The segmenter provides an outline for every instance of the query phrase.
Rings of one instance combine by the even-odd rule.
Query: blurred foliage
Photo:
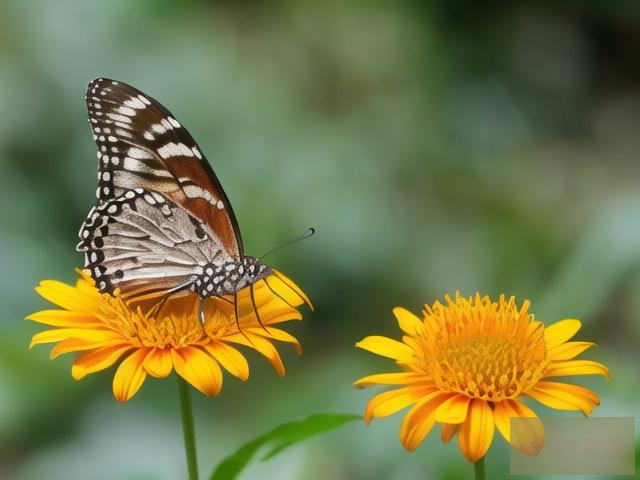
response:
[[[99,479],[182,479],[185,469],[173,381],[150,382],[124,407],[111,398],[109,372],[77,383],[69,375],[70,358],[49,362],[45,347],[27,351],[30,336],[39,329],[21,318],[45,305],[32,289],[42,277],[71,281],[82,257],[74,252],[76,232],[93,202],[96,161],[83,102],[84,85],[95,76],[107,76],[128,82],[162,101],[193,134],[212,163],[235,207],[249,253],[259,254],[315,225],[319,233],[312,239],[272,256],[270,261],[307,290],[318,309],[289,330],[302,339],[305,356],[285,355],[289,374],[280,381],[261,358],[252,357],[252,378],[246,385],[229,378],[219,399],[195,398],[201,471],[208,471],[237,446],[272,426],[319,411],[361,412],[370,394],[352,390],[353,379],[384,369],[385,363],[353,348],[354,342],[369,334],[399,335],[390,312],[395,304],[415,310],[449,292],[505,294],[531,299],[538,318],[548,323],[569,316],[583,320],[582,339],[596,340],[600,347],[589,356],[611,366],[612,382],[584,380],[603,395],[598,415],[635,416],[638,412],[640,316],[638,152],[640,148],[640,5],[637,1],[491,2],[325,2],[85,1],[3,0],[0,11],[0,269],[0,478]],[[273,460],[250,465],[242,478],[314,479],[467,478],[471,470],[454,447],[441,445],[436,431],[414,455],[405,453],[398,442],[399,415],[366,428],[357,422],[289,450]],[[497,435],[486,465],[491,479],[508,470],[508,448]]]
[[[314,414],[302,420],[282,424],[242,446],[230,456],[226,458],[218,465],[209,480],[235,480],[241,472],[261,448],[269,445],[269,450],[261,460],[268,460],[286,449],[311,437],[339,427],[354,420],[363,420],[362,416],[339,414]]]

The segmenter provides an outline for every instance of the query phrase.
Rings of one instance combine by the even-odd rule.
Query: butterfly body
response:
[[[195,279],[193,285],[193,289],[200,297],[205,298],[211,296],[221,296],[231,295],[253,284],[258,281],[267,277],[273,271],[269,267],[261,263],[255,257],[245,256],[239,261],[231,261],[220,264],[212,263],[201,267],[201,272]]]
[[[245,255],[239,229],[229,201],[212,169],[193,138],[165,107],[147,95],[124,83],[100,78],[89,83],[85,99],[88,107],[90,125],[98,148],[98,175],[97,202],[80,229],[77,250],[85,253],[85,265],[102,293],[112,293],[117,289],[127,298],[163,298],[179,292],[194,292],[202,299],[212,296],[234,296],[234,307],[237,292],[261,280],[265,280],[273,271],[254,257]]]

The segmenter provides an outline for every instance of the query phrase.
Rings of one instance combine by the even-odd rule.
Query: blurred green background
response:
[[[547,323],[571,316],[584,321],[578,338],[600,344],[586,356],[608,364],[613,379],[577,379],[602,395],[598,416],[636,416],[638,412],[640,318],[640,189],[640,6],[637,1],[491,2],[319,2],[89,1],[1,0],[0,5],[0,351],[0,479],[179,479],[186,473],[174,380],[148,380],[132,401],[120,406],[111,395],[112,370],[76,383],[69,374],[72,357],[49,361],[46,346],[27,351],[30,337],[42,328],[21,319],[47,304],[32,289],[43,278],[73,281],[83,258],[74,251],[77,230],[94,201],[96,160],[83,102],[84,86],[94,77],[105,76],[128,82],[162,101],[192,133],[212,163],[234,205],[249,254],[260,254],[314,225],[319,233],[312,239],[273,255],[269,262],[296,280],[312,297],[318,310],[287,328],[303,342],[304,356],[282,347],[288,376],[280,380],[263,358],[247,352],[253,373],[246,385],[227,375],[220,397],[194,396],[200,467],[204,475],[241,443],[276,425],[315,412],[361,413],[372,392],[355,391],[350,383],[361,375],[392,370],[392,362],[353,348],[356,341],[369,334],[400,335],[390,310],[398,304],[415,311],[448,293],[505,293],[531,299],[537,318]],[[241,478],[308,479],[359,479],[468,478],[472,471],[454,444],[442,446],[436,430],[414,454],[404,452],[397,437],[402,414],[366,426],[357,422],[293,448],[271,461],[254,463]],[[489,478],[504,478],[508,470],[508,447],[497,433],[487,459]]]

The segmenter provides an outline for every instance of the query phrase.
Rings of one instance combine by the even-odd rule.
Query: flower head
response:
[[[441,439],[446,443],[457,434],[460,450],[469,461],[475,462],[485,455],[492,442],[495,426],[509,443],[530,455],[538,453],[544,437],[544,429],[541,422],[532,421],[527,438],[513,438],[510,434],[510,417],[538,417],[519,397],[528,396],[549,407],[562,410],[580,410],[588,416],[599,403],[598,396],[587,388],[547,379],[560,376],[598,374],[608,377],[608,369],[598,362],[573,359],[594,343],[569,341],[581,327],[579,320],[563,320],[546,328],[529,313],[530,301],[525,301],[519,308],[515,299],[503,296],[495,303],[488,296],[464,298],[457,294],[455,300],[447,295],[445,304],[438,302],[424,308],[422,320],[399,306],[393,311],[404,334],[402,342],[379,336],[370,336],[357,343],[358,347],[395,360],[404,371],[367,376],[356,381],[355,385],[360,388],[381,385],[397,387],[372,397],[366,409],[365,420],[368,424],[373,417],[385,417],[412,405],[402,424],[400,435],[401,442],[409,452],[416,449],[436,423],[441,423]]]
[[[270,361],[280,376],[284,375],[283,363],[272,341],[276,340],[291,343],[300,351],[300,346],[295,337],[271,325],[290,320],[301,320],[301,313],[295,308],[305,302],[311,306],[307,297],[294,283],[279,272],[274,271],[267,279],[254,285],[254,303],[250,298],[248,288],[238,292],[238,321],[236,322],[233,305],[229,300],[213,297],[206,299],[203,304],[205,324],[200,323],[198,312],[199,298],[194,294],[170,297],[157,312],[147,304],[135,304],[124,300],[117,290],[113,295],[100,293],[89,276],[83,271],[74,286],[51,280],[42,281],[36,289],[41,296],[63,309],[45,310],[30,315],[27,319],[56,328],[37,333],[33,336],[30,347],[44,343],[56,343],[51,352],[51,359],[65,353],[78,352],[72,367],[72,377],[78,380],[89,374],[106,369],[121,359],[113,380],[113,393],[118,401],[125,402],[135,394],[148,375],[158,378],[166,377],[174,370],[197,389],[210,396],[217,395],[222,387],[222,367],[243,381],[249,378],[249,368],[247,360],[232,344],[242,345],[255,349]],[[260,318],[254,311],[253,302]]]

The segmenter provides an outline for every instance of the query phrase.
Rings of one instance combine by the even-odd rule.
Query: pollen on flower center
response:
[[[133,308],[124,301],[119,295],[112,296],[104,294],[107,300],[102,306],[102,319],[105,324],[120,333],[132,343],[144,347],[154,347],[161,348],[170,347],[177,349],[192,345],[200,345],[207,342],[210,337],[215,337],[225,333],[230,327],[229,322],[223,322],[224,318],[217,312],[209,316],[204,328],[200,323],[197,312],[197,304],[195,299],[187,297],[175,300],[169,300],[159,313],[139,307]]]
[[[536,383],[540,378],[548,363],[543,325],[533,320],[533,316],[528,313],[529,302],[525,301],[519,310],[513,297],[507,301],[503,295],[498,302],[493,302],[487,297],[463,298],[457,294],[455,301],[446,296],[447,306],[437,302],[433,307],[425,307],[425,324],[428,334],[422,339],[424,354],[422,360],[425,370],[441,390],[456,392],[490,401],[497,401],[516,397]]]

